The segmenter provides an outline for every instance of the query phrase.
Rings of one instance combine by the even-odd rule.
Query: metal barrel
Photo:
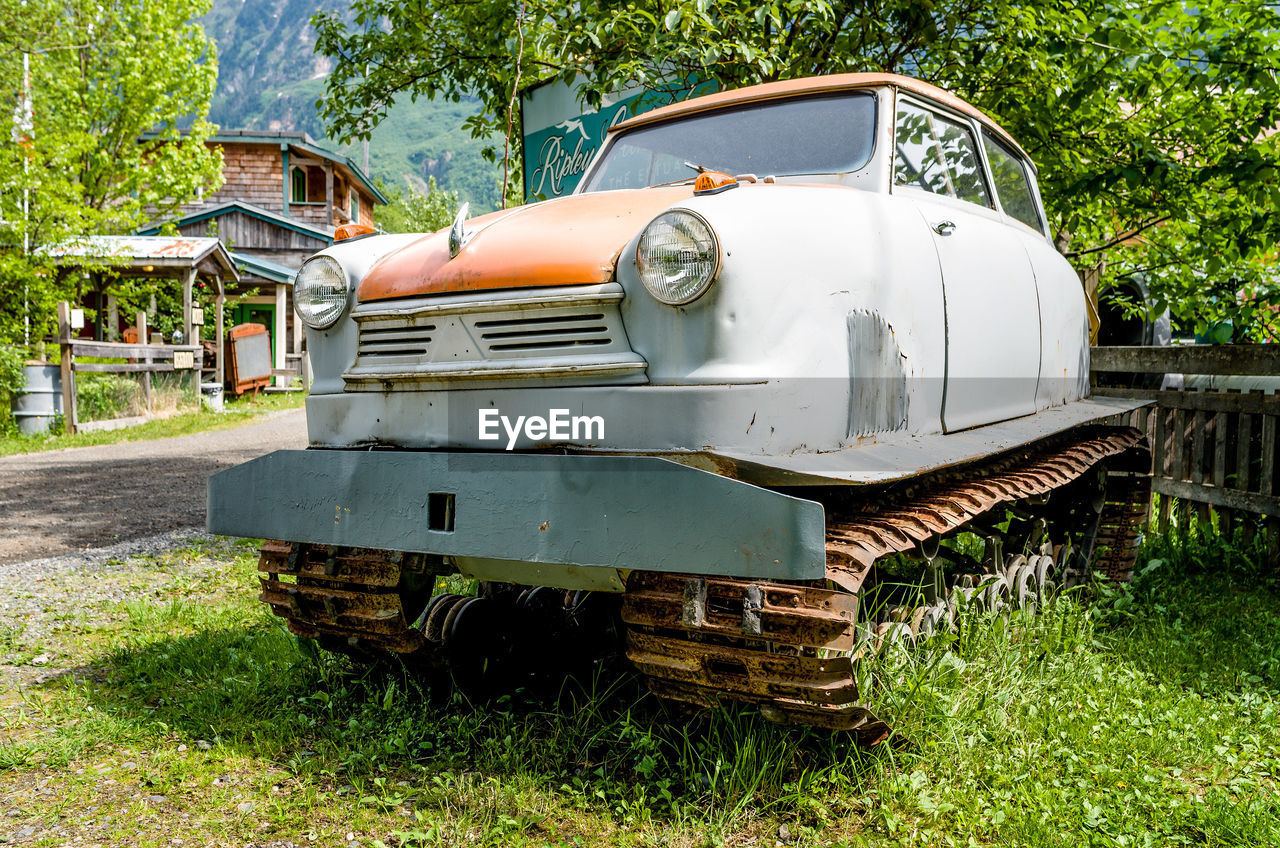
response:
[[[20,432],[26,435],[34,435],[48,432],[55,417],[62,413],[61,376],[59,366],[47,364],[30,364],[24,366],[25,388],[22,392],[14,395],[11,404],[12,413]]]
[[[222,383],[200,383],[200,389],[204,404],[213,412],[222,412],[224,408],[224,391]]]

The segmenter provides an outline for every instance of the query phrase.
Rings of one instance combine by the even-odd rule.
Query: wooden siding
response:
[[[179,229],[185,236],[206,236],[214,233],[233,250],[303,250],[315,252],[328,245],[327,240],[307,235],[233,209],[216,217],[188,224]]]
[[[322,204],[310,204],[306,205],[290,204],[290,218],[315,227],[330,228],[328,208]]]
[[[360,195],[359,223],[368,226],[374,226],[374,221],[372,212],[374,203],[374,198],[370,195],[366,195],[363,191],[359,191]]]
[[[237,252],[275,263],[296,270],[307,259],[328,244],[292,250],[284,250],[254,249],[240,248]]]
[[[188,212],[201,206],[239,200],[279,214],[283,212],[284,193],[282,152],[279,145],[261,144],[236,144],[222,143],[224,164],[223,169],[224,184],[218,191],[208,196],[199,204],[183,209]]]
[[[373,226],[373,207],[377,201],[343,167],[336,164],[315,165],[315,158],[291,162],[290,170],[301,166],[307,173],[307,204],[289,203],[286,211],[283,151],[278,144],[224,142],[210,143],[222,149],[224,183],[220,189],[204,197],[198,202],[181,206],[179,217],[216,205],[233,201],[240,201],[309,225],[327,229],[350,221],[349,187],[353,185],[360,199],[359,223]],[[333,175],[333,212],[325,205],[326,167],[331,167]],[[223,239],[240,246],[257,245],[256,241],[236,239],[228,235]],[[202,235],[207,234],[207,226],[202,221],[195,231]],[[194,232],[184,227],[184,233]]]
[[[315,165],[313,160],[299,160],[291,163],[291,170],[300,169],[306,172],[306,203],[289,202],[289,216],[314,226],[329,227],[350,223],[350,193],[353,187],[360,200],[359,217],[358,221],[369,226],[373,225],[372,207],[376,202],[373,195],[364,190],[346,169],[336,164]],[[326,184],[330,170],[332,174],[332,215],[326,205]]]

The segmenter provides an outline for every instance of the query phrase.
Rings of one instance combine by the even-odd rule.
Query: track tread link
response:
[[[400,588],[407,569],[421,568],[420,556],[382,551],[267,541],[260,552],[260,599],[270,606],[275,614],[285,619],[291,632],[299,636],[318,639],[328,646],[354,653],[408,655],[419,653],[428,647],[422,633],[413,626],[414,611],[405,609],[405,597]]]
[[[776,719],[854,732],[865,745],[888,739],[891,729],[862,702],[853,674],[857,653],[857,597],[876,560],[917,550],[921,544],[960,530],[981,515],[1018,500],[1045,495],[1076,480],[1103,461],[1136,449],[1141,453],[1142,435],[1132,428],[1105,428],[1068,446],[1041,450],[989,468],[982,479],[939,480],[895,504],[864,504],[827,517],[827,578],[839,590],[825,590],[818,605],[796,591],[799,586],[761,581],[730,581],[707,577],[635,572],[629,577],[622,613],[628,632],[627,656],[645,676],[654,694],[675,700],[707,706],[728,698],[756,703]],[[1130,575],[1150,491],[1149,475],[1129,471],[1105,502],[1098,542],[1103,545],[1100,572],[1114,579]],[[719,597],[718,614],[685,610],[691,595],[706,609]],[[829,624],[820,641],[811,635],[820,622]],[[819,648],[840,650],[840,657],[818,656]],[[775,598],[785,598],[786,616],[779,615]],[[757,602],[744,592],[753,589]],[[831,608],[841,611],[833,621]]]

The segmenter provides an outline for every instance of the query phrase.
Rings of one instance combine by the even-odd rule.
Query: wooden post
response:
[[[215,359],[216,376],[214,382],[220,385],[225,384],[224,357],[224,349],[225,339],[223,314],[225,303],[225,295],[221,283],[215,301],[215,332],[216,336]]]
[[[1199,484],[1204,482],[1206,465],[1205,448],[1205,432],[1208,420],[1206,411],[1197,409],[1193,412],[1191,441],[1192,445],[1190,477],[1192,483]],[[1198,524],[1205,525],[1209,524],[1209,505],[1202,501],[1197,501],[1194,512]]]
[[[72,345],[72,334],[70,316],[70,304],[64,300],[58,304],[58,327],[61,350],[60,355],[62,390],[62,401],[64,421],[64,431],[68,434],[75,434],[77,430],[77,419],[76,396],[74,380],[74,357]]]
[[[275,287],[275,306],[273,335],[274,347],[273,359],[275,369],[282,370],[286,368],[286,286],[282,283],[277,283]],[[277,376],[274,381],[276,386],[286,386],[288,378]]]
[[[1185,459],[1187,443],[1186,439],[1187,433],[1185,411],[1181,408],[1175,408],[1174,413],[1174,423],[1172,449],[1173,453],[1172,478],[1177,481],[1185,480]],[[1173,523],[1176,528],[1183,529],[1182,520],[1185,515],[1185,504],[1180,502],[1175,506],[1173,514]]]
[[[1226,478],[1228,422],[1228,416],[1223,412],[1216,412],[1213,417],[1214,437],[1214,447],[1212,463],[1212,481],[1214,486],[1220,489],[1225,486]],[[1213,511],[1217,512],[1219,532],[1230,540],[1231,536],[1232,517],[1231,510],[1218,507]]]
[[[1251,476],[1252,458],[1252,428],[1253,416],[1247,413],[1243,413],[1238,416],[1239,423],[1236,440],[1236,478],[1234,488],[1244,493],[1252,490]],[[1246,515],[1242,521],[1243,542],[1246,547],[1251,544],[1253,536],[1254,516]]]
[[[1261,434],[1262,438],[1259,490],[1262,495],[1271,495],[1274,491],[1274,472],[1276,464],[1277,416],[1264,414],[1262,418]],[[1280,552],[1280,520],[1273,516],[1267,516],[1264,523],[1267,555],[1274,564]]]
[[[193,288],[197,271],[194,266],[183,275],[183,343],[189,345],[193,343],[193,321],[192,317],[193,303]]]
[[[325,180],[325,197],[327,220],[328,226],[333,227],[335,222],[333,205],[334,195],[334,177],[332,165],[328,163],[324,164]]]
[[[152,414],[152,394],[151,375],[149,371],[144,371],[141,375],[142,392],[147,414]],[[148,344],[148,336],[147,315],[145,311],[138,311],[136,317],[136,322],[139,344],[144,345]],[[143,360],[147,365],[153,361],[149,354],[144,356]]]
[[[103,332],[104,322],[105,306],[102,286],[103,282],[101,276],[95,275],[95,300],[96,306],[94,320],[94,340],[103,342],[104,338]]]
[[[1168,477],[1169,452],[1167,432],[1167,424],[1169,417],[1169,411],[1165,408],[1157,406],[1155,410],[1156,420],[1153,465],[1153,474],[1157,477]],[[1167,495],[1161,495],[1157,526],[1160,534],[1166,534],[1169,528],[1171,515],[1172,499]]]
[[[1086,298],[1087,315],[1089,327],[1089,341],[1090,345],[1096,345],[1100,329],[1100,314],[1098,304],[1098,290],[1101,279],[1105,271],[1105,259],[1092,267],[1078,271]]]
[[[119,322],[120,320],[118,302],[116,296],[109,292],[106,296],[108,317],[107,317],[106,340],[114,342],[119,340]]]
[[[291,190],[292,184],[289,149],[287,143],[282,145],[283,185],[283,212],[285,217],[291,217],[290,203],[291,199]]]

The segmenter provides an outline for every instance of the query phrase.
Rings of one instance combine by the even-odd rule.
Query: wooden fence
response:
[[[72,336],[70,303],[63,302],[58,305],[58,321],[61,352],[61,389],[65,432],[72,434],[93,429],[103,429],[102,422],[80,422],[76,399],[75,374],[80,373],[136,373],[141,375],[143,397],[149,413],[152,407],[150,374],[160,372],[189,371],[196,382],[195,389],[197,400],[200,389],[198,379],[202,348],[198,346],[179,346],[144,343],[147,338],[146,313],[137,313],[139,344],[87,341]],[[112,358],[129,360],[124,362],[79,362],[76,357]],[[123,419],[112,424],[139,422],[144,419]]]
[[[1131,388],[1135,375],[1182,374],[1253,377],[1280,377],[1280,345],[1169,346],[1165,347],[1099,347],[1092,350],[1093,393],[1098,396],[1132,397],[1154,401],[1153,405],[1123,417],[1147,433],[1153,452],[1153,491],[1161,496],[1157,521],[1162,531],[1197,518],[1204,521],[1215,515],[1224,534],[1239,524],[1250,534],[1262,519],[1273,544],[1280,536],[1280,499],[1276,487],[1280,406],[1280,394],[1261,391]]]

